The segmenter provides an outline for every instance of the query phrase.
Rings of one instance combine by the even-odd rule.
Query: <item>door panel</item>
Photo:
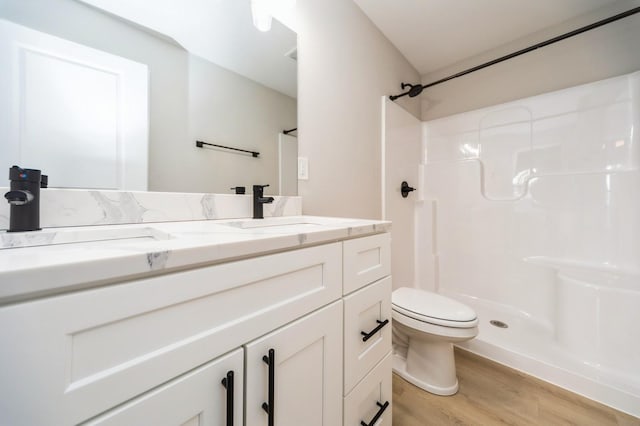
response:
[[[263,403],[269,401],[269,368],[262,358],[274,348],[275,362],[274,372],[275,388],[274,413],[276,426],[333,426],[341,424],[342,408],[341,396],[342,392],[342,302],[339,301],[251,343],[246,346],[247,361],[246,366],[246,408],[247,424],[254,426],[268,425],[268,415],[262,407]]]
[[[174,380],[96,418],[85,423],[85,425],[143,425],[166,426],[227,426],[227,388],[221,381],[227,378],[228,371],[233,371],[233,426],[243,426],[243,349],[238,349]]]

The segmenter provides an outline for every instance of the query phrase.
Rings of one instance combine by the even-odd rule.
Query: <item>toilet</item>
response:
[[[458,387],[453,349],[453,344],[474,338],[478,333],[478,321],[476,313],[469,306],[438,294],[419,289],[402,287],[392,292],[393,357],[393,370],[407,381],[431,393],[444,396],[456,394]]]

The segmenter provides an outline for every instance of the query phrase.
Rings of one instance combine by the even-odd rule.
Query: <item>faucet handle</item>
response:
[[[13,190],[8,192],[4,196],[11,205],[19,206],[27,204],[35,198],[31,192],[23,190]]]
[[[256,193],[262,194],[264,189],[265,188],[271,186],[268,184],[264,185],[253,185],[253,192]]]

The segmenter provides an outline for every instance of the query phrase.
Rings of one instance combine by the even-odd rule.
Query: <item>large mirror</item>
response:
[[[296,33],[276,19],[270,20],[270,30],[261,32],[253,21],[252,0],[44,0],[4,0],[0,5],[0,50],[2,70],[10,76],[0,88],[5,101],[0,104],[5,119],[1,125],[0,167],[4,169],[15,163],[24,167],[39,168],[49,175],[50,187],[61,187],[146,190],[157,191],[232,193],[231,187],[269,184],[269,194],[297,195],[297,130],[297,120]],[[82,47],[89,50],[90,59],[76,59]],[[15,49],[17,44],[30,46],[25,52]],[[64,83],[51,83],[62,74],[66,79]],[[48,49],[63,50],[54,56]],[[253,0],[260,5],[271,0]],[[15,42],[17,32],[24,41]],[[86,70],[101,71],[89,75]]]

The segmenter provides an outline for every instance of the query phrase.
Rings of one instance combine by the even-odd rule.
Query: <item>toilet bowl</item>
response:
[[[474,338],[478,333],[478,321],[476,313],[469,307],[452,299],[430,292],[413,288],[399,288],[392,293],[393,357],[393,370],[407,381],[429,392],[440,395],[452,395],[457,392],[458,386],[453,349],[453,344]]]

